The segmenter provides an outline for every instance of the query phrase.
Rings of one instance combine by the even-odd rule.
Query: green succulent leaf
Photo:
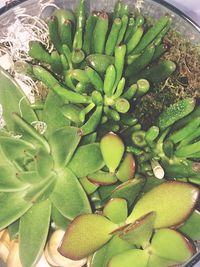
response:
[[[169,181],[157,186],[150,191],[143,195],[136,204],[132,212],[128,218],[126,223],[132,223],[140,217],[152,211],[156,212],[155,224],[155,228],[160,228],[167,227],[176,226],[180,224],[187,219],[192,212],[197,201],[199,196],[199,189],[192,185],[187,183],[174,181]]]
[[[117,178],[115,174],[113,173],[106,172],[100,171],[97,172],[92,174],[90,174],[87,176],[88,180],[96,184],[102,185],[106,185],[115,184],[117,182]]]
[[[11,114],[14,112],[21,114],[24,119],[29,122],[37,121],[38,120],[36,115],[34,111],[31,109],[30,104],[27,98],[14,79],[5,71],[1,68],[0,69],[0,86],[1,84],[0,93],[0,104],[2,105],[3,109],[3,117],[9,130],[14,132],[18,129],[12,118]],[[22,102],[20,106],[20,101]]]
[[[66,230],[67,227],[71,222],[72,221],[62,215],[58,209],[53,205],[52,206],[51,217],[53,222],[55,223],[55,226],[64,230]]]
[[[127,153],[124,158],[124,159],[119,167],[118,172],[117,171],[116,175],[121,182],[124,182],[130,179],[134,178],[135,171],[136,167],[135,164],[135,160],[132,154],[131,153]]]
[[[0,166],[0,192],[11,192],[20,191],[26,188],[29,185],[26,183],[24,183],[18,179],[17,179],[16,175],[16,171],[14,167],[13,169],[12,166],[8,165],[3,165],[5,166]]]
[[[128,215],[127,202],[125,199],[119,198],[112,198],[109,202],[108,201],[104,207],[103,212],[104,216],[105,216],[113,222],[117,224],[124,223],[126,220]]]
[[[123,226],[115,231],[115,233],[119,235],[120,238],[130,243],[131,244],[135,245],[138,247],[146,248],[150,243],[150,239],[152,235],[154,227],[155,216],[156,216],[155,212],[151,212],[140,218],[136,221],[134,223]]]
[[[37,171],[26,171],[22,172],[18,172],[17,175],[18,179],[23,182],[30,184],[34,184],[39,183],[42,179],[40,175],[39,175]]]
[[[18,219],[32,206],[32,203],[28,202],[23,199],[23,194],[25,193],[19,192],[16,192],[12,193],[0,193],[1,212],[0,215],[0,230],[4,229],[6,227],[17,220]]]
[[[31,185],[29,187],[26,191],[26,193],[24,197],[25,200],[34,203],[42,201],[47,199],[51,194],[54,189],[56,182],[56,178],[55,174],[54,174],[49,177],[40,181],[39,183]]]
[[[50,136],[56,131],[61,128],[66,127],[64,126],[69,126],[70,124],[69,120],[62,114],[61,109],[64,104],[64,101],[56,94],[51,90],[50,90],[46,99],[43,111],[43,119],[47,125],[47,131],[46,135],[49,136]]]
[[[88,214],[86,215],[81,215],[74,219],[67,229],[64,236],[61,246],[58,250],[64,256],[73,260],[77,260],[82,259],[90,255],[99,248],[110,240],[112,236],[110,233],[114,230],[116,226],[111,222],[103,216],[95,214]]]
[[[147,252],[145,251],[137,249],[131,249],[133,250],[128,250],[117,255],[112,258],[111,259],[109,262],[108,267],[122,267],[120,266],[127,267],[133,266],[136,267],[146,267],[148,263],[149,256]]]
[[[21,260],[23,267],[30,267],[35,266],[43,251],[46,241],[49,229],[51,210],[51,203],[48,199],[46,200],[35,204],[29,211],[24,214],[20,220],[19,235],[19,241],[20,239],[19,248],[20,260]]]
[[[143,187],[144,183],[144,179],[140,178],[136,178],[138,179],[133,179],[123,183],[114,189],[111,193],[111,198],[123,198],[127,200],[128,204],[128,206],[131,206],[134,202],[140,193]]]
[[[8,137],[2,137],[1,136],[0,141],[1,148],[4,154],[7,158],[8,160],[12,162],[13,161],[20,158],[24,158],[25,157],[27,152],[32,154],[33,156],[35,152],[35,147],[30,143],[21,139],[14,138]]]
[[[136,247],[132,245],[125,241],[121,239],[117,236],[114,236],[111,240],[96,252],[93,255],[89,263],[89,267],[107,267],[108,263],[112,257],[121,253],[128,250],[135,248]]]
[[[91,211],[90,203],[89,202],[86,194],[84,190],[75,175],[67,168],[65,168],[59,175],[58,173],[57,182],[53,192],[50,197],[52,201],[55,206],[60,212],[62,215],[71,220],[75,218],[77,216],[84,213],[90,213]]]
[[[20,222],[19,218],[18,220],[14,222],[8,226],[8,230],[10,239],[13,240],[18,238],[19,228],[19,220]]]
[[[47,151],[43,149],[39,149],[39,151],[37,151],[36,158],[36,166],[38,174],[43,178],[45,178],[49,176],[53,168],[54,163],[53,160],[52,156],[48,153],[47,152]]]
[[[153,254],[153,255],[150,256],[147,267],[167,267],[176,265],[177,262],[175,261],[169,260],[158,256]]]
[[[179,229],[183,234],[190,238],[194,241],[200,240],[200,212],[198,210],[194,210],[192,214],[191,215]]]
[[[72,170],[74,174],[78,177],[83,177],[96,172],[101,169],[104,165],[103,159],[102,156],[99,145],[98,143],[94,143],[92,144],[85,145],[79,147],[73,157],[68,166],[68,168]]]
[[[194,244],[191,242],[184,236],[180,233],[174,230],[165,228],[166,229],[161,229],[156,232],[152,239],[151,246],[151,250],[153,254],[163,258],[171,260],[176,262],[177,263],[183,263],[193,256],[192,255],[196,252]]]
[[[111,172],[115,172],[115,171],[119,164],[122,158],[124,151],[125,148],[123,143],[119,136],[111,132],[110,132],[103,137],[100,142],[100,146],[103,157],[104,160],[106,164],[110,171]]]
[[[80,141],[81,137],[81,133],[79,129],[75,127],[72,127],[69,126],[62,128],[53,133],[49,140],[49,141],[51,145],[52,155],[54,159],[55,165],[58,168],[66,166],[68,162],[69,162],[75,151]],[[80,170],[80,166],[79,164],[79,168]]]
[[[96,191],[99,186],[98,185],[93,183],[89,181],[87,177],[83,177],[79,179],[80,182],[87,194],[91,194]]]

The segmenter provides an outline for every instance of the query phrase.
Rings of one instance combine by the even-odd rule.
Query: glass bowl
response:
[[[47,17],[55,10],[56,6],[63,8],[73,9],[78,5],[79,0],[23,0],[19,1],[14,1],[8,4],[4,7],[0,9],[0,37],[4,36],[10,26],[11,28],[17,20],[21,16],[25,14],[33,16],[40,16],[42,19]],[[186,40],[192,43],[196,44],[200,43],[200,27],[190,18],[175,7],[162,0],[147,0],[143,1],[129,0],[123,0],[123,2],[129,4],[130,8],[134,9],[136,2],[143,2],[140,8],[143,15],[153,16],[151,17],[157,18],[167,13],[173,18],[172,28],[185,37]],[[87,0],[88,10],[104,10],[108,11],[108,12],[112,10],[117,0]],[[188,267],[193,266],[200,266],[200,251],[198,251],[189,262],[182,266]],[[0,267],[6,266],[0,260]]]

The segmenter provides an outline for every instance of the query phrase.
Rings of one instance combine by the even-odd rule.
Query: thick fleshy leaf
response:
[[[8,229],[10,239],[13,240],[18,238],[19,228],[19,223],[20,219],[18,219],[18,220],[9,225],[7,229]]]
[[[57,178],[57,182],[53,192],[51,195],[51,199],[56,208],[60,211],[61,214],[69,219],[73,219],[80,214],[89,213],[91,212],[91,207],[85,192],[80,183],[74,174],[67,168],[65,168],[63,172],[59,174]]]
[[[80,141],[81,137],[81,133],[79,129],[75,127],[72,127],[69,126],[62,128],[53,133],[49,140],[50,144],[51,144],[52,154],[55,163],[55,167],[59,168],[67,165],[74,153]],[[80,169],[80,164],[79,167]]]
[[[111,222],[103,216],[95,214],[90,214],[86,215],[81,215],[74,219],[67,229],[65,234],[60,248],[58,249],[61,254],[66,257],[73,260],[79,260],[84,258],[88,256],[94,252],[110,240],[112,236],[110,233],[114,230],[116,226]]]
[[[189,259],[196,251],[194,244],[191,242],[185,237],[180,233],[174,230],[165,228],[167,229],[161,229],[156,232],[152,239],[151,246],[151,250],[153,254],[169,260],[175,261],[178,263],[183,263]]]
[[[16,176],[16,170],[9,165],[3,165],[5,166],[0,166],[0,192],[11,192],[20,191],[24,189],[29,185],[26,183],[21,182]]]
[[[150,255],[150,256],[147,267],[164,267],[175,266],[177,262],[175,261],[170,260],[162,258],[156,255]]]
[[[109,262],[108,267],[128,267],[132,266],[137,267],[146,267],[148,262],[149,256],[147,252],[142,250],[136,249],[132,249],[119,254],[113,257]]]
[[[116,184],[112,185],[100,186],[98,189],[99,194],[103,202],[105,202],[105,203],[110,199],[112,191],[120,185],[120,184],[119,180]]]
[[[54,189],[56,182],[56,178],[57,178],[54,173],[53,175],[48,178],[41,180],[42,181],[36,184],[30,185],[28,189],[26,191],[26,195],[25,193],[24,199],[33,203],[39,202],[45,200],[50,196]]]
[[[183,234],[195,241],[196,241],[200,240],[200,212],[198,210],[194,210],[190,217],[186,220],[186,221],[179,229]]]
[[[143,192],[145,193],[149,191],[155,187],[167,181],[164,179],[160,179],[153,177],[147,177],[145,183],[144,187],[143,188]]]
[[[3,152],[8,159],[8,160],[12,162],[14,160],[20,158],[24,158],[26,155],[26,151],[33,154],[35,153],[35,148],[32,144],[21,139],[5,137],[1,137],[0,140],[1,148]]]
[[[9,74],[0,67],[0,104],[2,105],[3,109],[3,117],[9,130],[9,131],[13,131],[17,130],[17,128],[14,122],[13,122],[11,114],[14,112],[21,114],[24,119],[29,122],[37,121],[38,120],[36,115],[34,111],[31,109],[30,104],[28,100],[25,95],[16,82]],[[21,106],[20,104],[21,101]]]
[[[47,151],[43,149],[39,149],[35,157],[37,171],[40,176],[44,178],[48,177],[50,174],[53,168],[54,164],[52,156],[48,153],[47,152]]]
[[[135,173],[136,166],[135,165],[135,160],[132,154],[131,153],[127,153],[124,158],[124,159],[121,164],[116,175],[121,182],[124,182],[128,180],[133,178]]]
[[[95,173],[87,175],[88,180],[96,184],[101,185],[106,185],[115,184],[117,182],[117,178],[115,174],[113,173],[106,172],[100,171]]]
[[[93,255],[90,260],[89,265],[88,267],[107,267],[107,265],[110,259],[114,256],[125,251],[135,248],[134,246],[125,241],[121,239],[117,236],[114,236],[111,240],[96,252]]]
[[[42,254],[46,241],[49,229],[51,210],[51,203],[48,199],[39,203],[37,203],[20,219],[19,236],[20,243],[19,244],[19,249],[20,259],[22,263],[23,267],[31,267],[35,265],[39,259]]]
[[[121,160],[124,153],[124,148],[125,150],[124,144],[120,137],[117,135],[111,132],[110,132],[103,137],[100,142],[100,146],[104,161],[105,161],[105,163],[109,169],[110,172],[115,172],[115,171],[119,164]]]
[[[74,174],[78,177],[83,177],[96,172],[101,169],[104,165],[103,159],[102,156],[99,145],[98,143],[94,143],[88,145],[80,146],[76,151],[73,157],[68,166],[68,168],[72,170]]]
[[[150,191],[143,195],[136,204],[131,214],[127,220],[127,223],[132,223],[140,217],[152,211],[156,211],[155,228],[161,228],[166,227],[177,226],[184,222],[188,218],[192,212],[197,201],[199,197],[199,189],[192,185],[187,183],[174,181],[169,181],[171,182],[166,182],[154,188]]]
[[[114,198],[123,198],[127,200],[129,206],[131,206],[134,202],[140,193],[142,188],[144,184],[144,179],[140,178],[136,179],[133,179],[126,182],[125,182],[114,189],[111,193],[111,197]]]
[[[23,182],[31,184],[35,184],[40,182],[42,179],[40,175],[39,175],[37,171],[25,171],[23,172],[18,172],[17,175],[18,179],[22,181]]]
[[[104,207],[103,212],[104,216],[105,216],[109,219],[114,223],[118,224],[122,223],[126,221],[128,215],[127,202],[125,199],[119,198],[112,198]]]
[[[23,193],[19,192],[16,192],[12,193],[0,193],[1,212],[0,213],[0,230],[4,229],[6,227],[10,224],[12,223],[22,216],[32,205],[32,203],[28,202],[23,199]]]
[[[115,234],[119,235],[120,238],[130,243],[131,244],[135,245],[138,247],[146,248],[150,243],[150,239],[152,235],[153,231],[155,218],[156,214],[153,212],[150,213],[140,218],[136,221],[134,223],[123,226],[115,231]]]
[[[51,136],[53,132],[57,131],[57,130],[66,126],[69,126],[70,124],[69,120],[63,115],[61,111],[61,107],[64,105],[64,101],[56,94],[51,90],[50,90],[46,99],[43,111],[43,119],[47,125],[47,131],[46,135],[49,136]]]
[[[83,177],[79,179],[80,182],[87,194],[91,194],[96,191],[99,186],[99,185],[93,183],[89,181],[87,177]]]
[[[70,224],[71,220],[68,219],[61,214],[57,208],[53,205],[52,206],[51,216],[53,223],[54,221],[55,226],[64,230],[66,230],[67,226]]]

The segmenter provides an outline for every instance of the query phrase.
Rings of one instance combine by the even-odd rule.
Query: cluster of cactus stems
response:
[[[163,38],[170,28],[171,20],[169,16],[163,16],[152,26],[148,25],[142,15],[133,15],[126,4],[117,3],[113,13],[95,12],[86,17],[85,1],[81,0],[75,16],[72,11],[57,9],[48,20],[49,35],[54,48],[50,53],[39,41],[31,41],[29,55],[34,60],[27,62],[16,62],[16,71],[22,72],[43,83],[49,90],[44,102],[35,102],[33,106],[10,75],[0,68],[0,101],[6,126],[0,132],[0,230],[7,228],[11,239],[19,239],[19,256],[22,267],[35,267],[45,247],[52,226],[66,231],[61,244],[56,240],[58,249],[56,257],[66,257],[72,266],[80,266],[77,261],[87,258],[88,267],[165,267],[185,263],[196,251],[193,241],[199,240],[200,232],[197,226],[200,221],[200,214],[196,208],[199,197],[199,181],[200,163],[199,130],[200,122],[199,117],[200,109],[195,107],[195,100],[188,98],[169,107],[158,117],[157,124],[145,132],[134,115],[134,102],[145,94],[156,84],[164,80],[176,70],[176,63],[169,61],[159,61],[160,56],[167,50],[167,45],[162,43]],[[44,122],[47,131],[41,132],[33,126],[35,122]]]

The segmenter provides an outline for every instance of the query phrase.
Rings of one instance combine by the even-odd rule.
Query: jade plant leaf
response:
[[[81,138],[81,134],[79,129],[75,127],[72,127],[69,126],[62,128],[53,133],[49,140],[49,141],[51,145],[52,155],[54,159],[55,165],[55,167],[60,168],[66,166],[67,164],[70,160],[79,143]]]
[[[105,216],[113,222],[117,224],[118,224],[122,223],[126,221],[128,215],[127,202],[125,199],[119,198],[112,198],[110,201],[105,204],[103,211],[103,215]]]
[[[0,193],[1,212],[0,215],[0,230],[4,229],[6,227],[10,224],[12,223],[22,216],[32,205],[32,203],[28,202],[25,201],[22,196],[23,194],[20,192],[13,192],[11,193]]]
[[[167,267],[176,265],[177,262],[175,261],[170,260],[163,258],[160,257],[156,255],[151,255],[149,259],[147,267]]]
[[[85,215],[81,215],[75,218],[69,226],[66,231],[63,240],[59,249],[58,250],[62,255],[70,259],[75,260],[79,260],[84,258],[90,255],[106,243],[112,238],[111,232],[115,229],[116,225],[114,224],[103,216],[95,214],[89,214]]]
[[[161,229],[156,232],[152,239],[151,244],[151,250],[153,254],[163,258],[171,260],[176,262],[177,263],[183,263],[193,256],[192,255],[196,252],[195,245],[184,236],[180,233],[174,230],[165,228],[167,229]]]
[[[143,188],[143,193],[145,193],[149,191],[155,187],[167,181],[164,179],[159,179],[152,176],[153,177],[147,177],[145,183],[144,187]]]
[[[31,267],[35,265],[42,254],[44,248],[48,233],[49,229],[51,209],[51,202],[48,200],[46,200],[36,204],[24,215],[22,217],[20,220],[19,235],[19,249],[20,259],[22,263],[23,267]],[[27,252],[28,249],[28,254]]]
[[[146,248],[150,243],[150,239],[152,235],[154,227],[155,216],[156,216],[155,212],[150,212],[137,220],[134,223],[123,226],[115,231],[114,233],[119,235],[120,238],[138,247]]]
[[[28,100],[25,95],[16,82],[9,74],[0,67],[0,104],[2,105],[3,109],[3,117],[6,123],[8,130],[16,132],[17,128],[14,122],[13,122],[11,114],[14,112],[21,113],[23,118],[27,121],[29,122],[38,121],[37,117],[35,113],[30,106],[30,104]],[[20,101],[22,101],[22,103],[20,106]]]
[[[87,177],[83,177],[79,179],[80,182],[87,194],[91,194],[96,191],[99,186],[99,185],[93,183],[89,181]]]
[[[183,234],[190,238],[194,241],[200,240],[200,212],[198,210],[194,210],[192,214],[191,215],[179,229]]]
[[[135,160],[132,154],[131,153],[127,153],[124,158],[124,159],[121,164],[116,174],[116,175],[121,182],[124,182],[133,178],[135,173],[135,168],[136,168],[135,164]]]
[[[142,188],[144,184],[144,179],[142,178],[136,178],[138,179],[133,179],[126,182],[125,182],[114,189],[111,193],[111,197],[114,198],[123,198],[127,200],[128,204],[128,206],[131,206],[134,202],[140,193]]]
[[[51,90],[50,90],[46,99],[43,111],[43,119],[44,121],[47,125],[47,130],[46,134],[47,136],[51,136],[53,132],[57,131],[57,130],[66,126],[69,126],[70,124],[69,120],[62,114],[61,109],[64,104],[64,101],[56,94]]]
[[[66,230],[67,226],[70,224],[71,220],[68,219],[61,214],[57,208],[53,205],[52,204],[51,216],[53,223],[54,221],[55,226],[64,230]]]
[[[121,160],[124,153],[124,148],[125,150],[124,144],[120,137],[117,135],[111,132],[110,132],[103,137],[100,142],[100,146],[103,157],[104,160],[107,167],[108,167],[110,172],[115,172],[115,171],[119,164]]]
[[[75,154],[72,159],[68,165],[68,168],[72,170],[75,175],[80,178],[80,177],[84,177],[92,173],[94,173],[101,169],[104,165],[104,163],[100,149],[98,143],[92,143],[94,144],[90,144],[82,146],[81,146],[77,149]]]
[[[90,174],[87,176],[88,180],[96,184],[101,185],[106,185],[115,184],[117,182],[117,178],[115,174],[113,173],[106,172],[100,171],[93,174]]]
[[[77,216],[84,213],[90,213],[91,211],[90,203],[89,202],[85,192],[75,175],[67,168],[65,168],[64,171],[59,174],[58,173],[57,182],[53,192],[50,197],[52,201],[55,206],[60,212],[61,214],[71,220],[75,218]]]
[[[2,166],[0,166],[0,192],[11,192],[20,191],[26,188],[29,185],[26,183],[24,183],[18,179],[17,179],[16,175],[16,171],[12,166],[6,165]]]
[[[31,184],[35,184],[41,181],[42,179],[40,175],[39,175],[37,171],[26,171],[22,172],[18,172],[17,175],[18,179],[23,182]]]
[[[169,181],[157,186],[150,191],[143,195],[136,204],[132,212],[128,218],[126,223],[132,223],[140,217],[152,211],[156,211],[155,228],[171,227],[172,226],[174,227],[179,225],[182,223],[190,216],[199,197],[199,189],[192,185],[187,183],[174,181]]]
[[[137,267],[146,267],[148,262],[149,256],[147,252],[145,251],[137,249],[133,249],[121,253],[113,257],[109,262],[108,267],[128,267],[132,266]]]
[[[103,202],[107,202],[110,199],[112,191],[120,185],[120,184],[119,180],[116,184],[111,185],[101,186],[98,188],[98,192]],[[122,197],[123,199],[123,196]]]
[[[107,267],[107,265],[109,261],[112,257],[121,253],[128,250],[135,248],[136,247],[132,245],[125,241],[121,239],[117,236],[114,236],[111,240],[96,252],[93,254],[90,260],[89,265],[88,267]]]

